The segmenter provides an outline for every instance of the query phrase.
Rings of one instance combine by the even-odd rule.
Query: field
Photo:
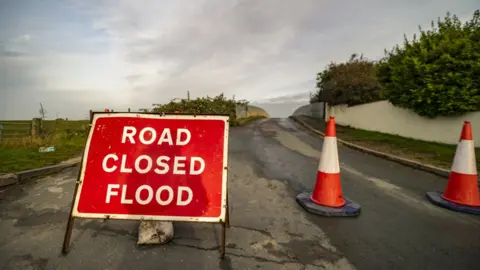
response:
[[[32,121],[0,121],[3,126],[2,138],[0,140],[0,173],[18,172],[19,171],[55,164],[73,157],[80,155],[83,149],[87,133],[88,121],[84,121],[46,120],[42,121],[43,128],[41,134],[35,137],[31,136],[31,125]],[[39,147],[49,147],[54,146],[55,152],[39,152]]]
[[[41,124],[42,128],[39,136],[32,136],[32,120],[18,121],[0,121],[3,126],[2,138],[0,136],[0,174],[5,173],[17,172],[30,169],[39,168],[44,166],[53,165],[68,159],[81,155],[85,144],[89,123],[87,120],[73,121],[60,120],[43,120]],[[244,125],[261,118],[265,117],[261,112],[239,120],[239,125]],[[39,152],[39,147],[49,147],[51,146],[55,147],[55,151],[51,152]]]

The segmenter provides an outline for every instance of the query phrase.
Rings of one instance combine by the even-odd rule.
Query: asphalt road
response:
[[[82,220],[76,220],[71,251],[67,256],[59,255],[74,185],[77,168],[33,182],[0,190],[0,269],[276,269],[480,269],[480,218],[450,211],[431,205],[424,197],[425,191],[445,189],[446,180],[439,177],[371,156],[340,146],[339,151],[344,195],[360,204],[363,212],[356,218],[327,218],[307,214],[295,201],[295,196],[302,191],[313,189],[322,143],[321,138],[310,134],[287,119],[270,119],[259,121],[245,127],[231,129],[229,152],[229,197],[231,201],[231,227],[227,234],[227,253],[225,261],[219,260],[218,248],[220,235],[220,225],[185,223],[175,223],[175,239],[169,245],[140,247],[136,245],[138,222]]]

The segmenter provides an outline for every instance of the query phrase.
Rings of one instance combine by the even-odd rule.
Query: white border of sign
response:
[[[201,222],[225,222],[227,202],[226,194],[227,190],[228,160],[229,116],[209,115],[200,115],[196,116],[190,115],[165,115],[149,114],[127,113],[101,113],[99,114],[94,114],[89,134],[84,152],[80,177],[77,192],[75,195],[75,200],[72,213],[72,217],[81,218],[104,219],[108,218],[111,219],[140,220],[178,221]],[[224,139],[224,143],[222,185],[222,193],[221,212],[219,217],[196,217],[174,216],[160,216],[115,214],[101,213],[97,214],[83,213],[78,212],[78,205],[82,189],[82,185],[84,177],[90,143],[91,139],[97,119],[102,118],[110,118],[113,117],[132,117],[156,119],[175,119],[214,120],[220,120],[225,122]]]

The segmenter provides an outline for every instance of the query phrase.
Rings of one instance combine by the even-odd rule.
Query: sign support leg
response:
[[[72,202],[66,229],[63,243],[62,252],[63,254],[67,254],[69,252],[71,236],[72,234],[74,222],[73,211],[74,205],[76,200],[77,192],[79,184],[81,170],[82,166],[80,166],[79,172],[76,185],[74,190],[74,194]]]
[[[221,247],[221,254],[220,258],[223,259],[224,259],[225,255],[226,243],[226,222],[222,222],[222,230]]]
[[[67,254],[69,251],[71,239],[72,232],[73,230],[74,219],[71,215],[68,220],[67,227],[65,233],[63,244],[62,251],[63,254]]]
[[[226,215],[225,220],[227,229],[228,228],[230,228],[230,224],[229,211],[229,206],[228,195],[228,191],[227,193],[226,208]]]
[[[222,228],[221,247],[221,254],[220,258],[223,259],[224,259],[225,255],[226,245],[226,229],[229,228],[230,228],[229,215],[229,208],[228,193],[227,191],[226,200],[226,213],[224,222],[222,222]]]
[[[73,229],[74,221],[73,213],[74,205],[75,203],[80,182],[80,177],[83,165],[83,156],[82,154],[79,170],[77,177],[77,179],[74,190],[74,197],[73,195],[70,211],[63,242],[62,253],[66,255],[69,251],[71,241],[71,237]]]

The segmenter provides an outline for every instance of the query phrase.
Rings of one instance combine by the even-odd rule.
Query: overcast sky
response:
[[[72,119],[87,118],[89,109],[112,108],[118,110],[145,108],[154,103],[162,103],[178,97],[185,97],[188,89],[193,97],[223,93],[231,97],[248,99],[265,108],[274,116],[287,117],[299,106],[308,103],[308,93],[315,90],[315,75],[331,61],[346,61],[352,53],[363,53],[368,58],[377,59],[383,55],[384,48],[389,48],[402,41],[404,32],[410,35],[417,31],[418,24],[428,26],[430,21],[450,11],[462,18],[470,18],[475,8],[480,8],[479,0],[330,0],[163,0],[0,0],[0,119],[27,119],[37,116],[40,102],[44,105],[48,118],[65,117]]]

